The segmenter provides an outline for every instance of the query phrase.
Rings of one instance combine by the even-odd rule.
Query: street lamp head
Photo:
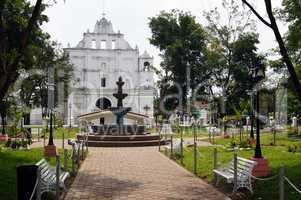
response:
[[[249,74],[255,82],[258,82],[265,78],[265,67],[263,63],[259,60],[254,66],[250,68],[249,73]]]
[[[256,73],[256,77],[261,80],[265,78],[265,70],[264,66],[260,66],[262,67],[257,68]]]

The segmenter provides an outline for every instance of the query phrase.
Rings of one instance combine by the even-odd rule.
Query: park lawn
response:
[[[194,130],[194,129],[190,127],[186,128],[188,127],[183,127],[182,129],[181,128],[175,129],[177,128],[173,128],[173,137],[176,138],[180,138],[181,136],[181,130],[184,132],[183,133],[183,137],[186,138],[193,138],[194,136],[194,131],[196,132],[197,137],[201,137],[208,136],[208,131],[204,128],[197,128]]]
[[[277,174],[281,166],[285,166],[285,175],[299,188],[301,188],[301,153],[293,153],[287,152],[287,148],[283,146],[268,146],[263,148],[262,152],[264,157],[268,159],[271,171],[270,176]],[[208,182],[213,183],[213,147],[200,147],[198,150],[197,175]],[[253,195],[248,195],[248,197],[243,199],[255,200],[256,199],[273,200],[278,199],[278,180],[271,180],[273,181],[262,182],[260,181],[255,183],[255,191]],[[227,164],[233,157],[233,152],[226,150],[225,148],[219,147],[218,150],[218,160],[219,166],[223,166]],[[185,148],[184,155],[184,167],[192,172],[193,170],[193,148]],[[290,187],[286,182],[285,186],[287,198],[289,200],[301,199],[300,194],[298,194],[290,188]],[[237,155],[246,158],[250,158],[254,155],[254,150],[252,149],[250,150],[239,150]],[[226,192],[232,193],[231,192],[232,187],[226,187],[231,190]],[[220,185],[226,186],[223,182]],[[176,161],[180,164],[180,159]]]
[[[0,199],[11,200],[15,200],[17,195],[16,194],[16,167],[22,165],[31,165],[36,163],[43,158],[43,149],[41,148],[34,148],[36,149],[25,150],[21,150],[1,149],[0,152]],[[55,166],[55,158],[52,158],[47,161],[49,161],[51,165]],[[71,171],[71,161],[69,158],[68,165],[68,171]],[[63,151],[59,150],[61,157],[61,165],[63,162]]]
[[[288,139],[288,135],[286,131],[282,131],[284,132],[277,132],[275,137],[276,141],[276,144],[274,145],[273,144],[274,137],[272,133],[261,133],[261,144],[262,146],[285,146],[287,147],[293,145],[301,145],[301,141],[300,140],[298,141],[290,140]],[[239,144],[239,135],[236,135],[234,138],[232,137],[225,139],[221,136],[218,136],[214,138],[214,142],[211,142],[216,145],[230,146],[231,141],[235,140],[237,144],[238,142]],[[242,139],[242,140],[246,141],[249,137],[249,135],[245,133]],[[202,140],[204,141],[208,141],[209,143],[209,139],[207,138],[205,139]],[[256,134],[255,137],[256,139]]]
[[[53,138],[56,139],[62,139],[63,137],[63,132],[64,134],[65,139],[72,138],[70,139],[75,139],[77,134],[79,133],[79,128],[55,128],[53,134]],[[46,134],[46,138],[49,138],[49,129]]]

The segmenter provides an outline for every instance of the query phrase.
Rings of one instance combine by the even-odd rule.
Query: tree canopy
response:
[[[170,13],[162,11],[158,16],[150,18],[150,22],[149,25],[151,29],[152,35],[149,42],[161,50],[163,61],[161,66],[166,76],[164,78],[171,82],[173,84],[178,84],[183,94],[179,100],[185,104],[188,90],[190,90],[190,86],[193,87],[193,82],[187,83],[187,75],[189,80],[190,81],[205,75],[208,74],[200,67],[203,61],[203,53],[206,41],[206,33],[204,29],[200,24],[196,22],[195,17],[189,13],[176,10],[172,10]]]
[[[37,0],[34,6],[29,1],[23,0],[3,0],[0,5],[0,102],[5,96],[10,88],[18,79],[20,75],[23,72],[31,69],[34,62],[36,62],[35,54],[41,50],[45,46],[45,42],[50,36],[41,30],[41,25],[48,20],[47,16],[42,14],[42,12],[46,7],[46,5],[42,3],[42,0]]]
[[[226,98],[229,105],[234,104],[226,108],[234,113],[233,107],[239,106],[239,102],[248,97],[247,91],[251,89],[255,84],[251,79],[249,72],[251,67],[264,63],[263,57],[257,53],[258,35],[254,32],[255,28],[253,21],[249,18],[250,14],[239,7],[235,1],[231,0],[223,0],[223,8],[228,12],[226,21],[225,16],[216,9],[206,12],[204,15],[208,22],[208,26],[204,27],[195,20],[195,17],[190,14],[175,10],[168,12],[163,11],[158,16],[151,18],[149,23],[152,33],[150,40],[151,44],[159,48],[163,61],[161,64],[163,76],[160,76],[160,81],[163,85],[161,94],[171,98],[166,101],[169,109],[175,109],[180,104],[185,105],[189,102],[186,98],[194,98],[189,101],[198,100],[203,100],[208,101],[208,94],[214,98],[222,96]],[[174,94],[179,94],[183,100],[177,99]]]

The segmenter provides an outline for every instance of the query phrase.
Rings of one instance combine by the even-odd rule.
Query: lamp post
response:
[[[252,79],[257,85],[256,84],[255,107],[256,128],[256,144],[254,157],[251,159],[253,160],[257,163],[253,170],[253,175],[257,177],[261,177],[266,176],[268,175],[269,169],[267,160],[263,158],[261,149],[260,138],[260,109],[259,111],[260,105],[259,107],[260,101],[260,94],[259,87],[260,83],[265,77],[265,69],[262,63],[260,62],[259,62],[255,64],[255,66],[250,69],[250,73],[252,77]]]
[[[255,158],[262,158],[262,155],[260,141],[260,112],[259,108],[260,98],[260,93],[259,88],[261,80],[263,80],[265,76],[264,71],[264,67],[261,65],[256,65],[255,67],[251,69],[252,77],[253,80],[257,83],[256,87],[255,102],[255,108],[256,126],[256,139]]]
[[[72,112],[72,105],[71,100],[70,98],[69,107],[69,128],[73,127],[72,126],[72,120],[71,116]]]
[[[259,102],[259,96],[260,94],[259,89],[257,89],[256,94],[256,141],[255,156],[253,157],[258,158],[262,158],[262,154],[260,140],[260,120],[259,115],[260,117]]]
[[[53,141],[53,118],[54,100],[54,70],[52,66],[50,67],[48,67],[48,109],[50,117],[50,129],[48,145],[44,147],[44,153],[46,157],[55,157],[57,154],[56,148]]]
[[[250,125],[251,126],[250,131],[250,141],[253,145],[255,143],[254,136],[254,127],[253,129],[254,125],[254,100],[253,95],[254,91],[253,90],[249,90],[248,93],[248,94],[250,97],[250,104],[251,110]]]

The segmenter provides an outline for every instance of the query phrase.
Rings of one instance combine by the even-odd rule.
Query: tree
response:
[[[283,5],[283,9],[281,10],[282,18],[285,22],[289,23],[287,37],[286,35],[287,46],[290,53],[293,53],[294,64],[299,66],[300,68],[301,54],[301,2],[298,0],[283,0],[282,5]]]
[[[57,84],[55,86],[55,106],[59,105],[58,104],[59,95],[65,95],[61,98],[65,99],[68,97],[69,91],[69,83],[71,79],[73,70],[73,66],[69,63],[69,59],[67,54],[59,50],[56,43],[48,41],[47,46],[40,51],[36,53],[37,60],[32,68],[31,73],[26,77],[20,81],[20,85],[17,89],[20,93],[20,97],[22,102],[27,106],[36,106],[42,108],[42,115],[46,114],[47,104],[48,94],[47,96],[48,78],[48,68],[52,66],[54,70],[55,83],[63,83],[63,88],[57,88],[60,86]],[[58,90],[64,90],[62,91]]]
[[[178,100],[184,103],[182,104],[186,106],[188,91],[194,88],[193,80],[198,79],[202,79],[207,73],[201,70],[204,68],[200,68],[203,58],[203,52],[205,47],[206,33],[201,25],[195,21],[195,17],[190,14],[175,10],[173,10],[169,13],[162,11],[158,16],[150,18],[150,22],[149,25],[151,29],[152,35],[149,42],[160,49],[163,60],[161,66],[166,75],[166,77],[172,84],[176,84],[181,87],[182,97]]]
[[[7,100],[2,100],[0,103],[0,113],[2,128],[2,134],[4,135],[6,134],[5,127],[7,123],[6,122],[7,113],[10,106],[10,102],[6,99]]]
[[[257,17],[260,21],[268,27],[271,28],[274,33],[274,34],[279,46],[279,50],[282,57],[283,61],[286,65],[287,68],[290,75],[290,78],[293,84],[294,89],[297,96],[301,99],[301,85],[292,61],[283,39],[279,30],[276,19],[273,12],[272,4],[271,0],[264,0],[267,14],[269,18],[269,22],[262,17],[250,3],[246,0],[242,0],[242,1]],[[284,0],[284,5],[292,5],[289,3],[293,2],[297,3],[297,0],[292,1],[288,1]],[[290,7],[286,7],[287,9]],[[296,10],[298,7],[297,5]],[[285,3],[288,2],[287,4]]]
[[[282,4],[284,8],[280,11],[283,20],[289,24],[288,29],[286,36],[286,44],[293,63],[294,63],[295,69],[298,77],[301,77],[301,2],[297,0],[283,0]],[[293,83],[289,81],[287,89],[288,89],[287,96],[287,109],[289,117],[293,117],[296,116],[301,117],[301,100],[297,98],[297,96],[292,89]]]
[[[23,0],[2,0],[0,7],[0,101],[2,101],[9,89],[18,79],[22,70],[29,70],[31,67],[31,62],[34,58],[33,50],[39,46],[49,36],[42,31],[40,27],[43,23],[47,21],[47,17],[41,14],[44,9],[45,9],[46,5],[42,3],[42,0],[37,0],[34,6],[31,5],[29,1]]]
[[[247,98],[248,97],[247,90],[253,87],[254,84],[251,80],[249,74],[249,69],[259,62],[263,61],[262,56],[258,55],[256,46],[259,42],[258,35],[254,33],[255,27],[254,23],[250,18],[250,13],[241,10],[238,4],[233,0],[223,0],[223,11],[220,11],[216,8],[213,10],[203,13],[208,22],[207,28],[209,35],[209,41],[208,50],[205,55],[206,55],[205,63],[211,71],[211,87],[219,88],[217,95],[223,98],[222,103],[226,98],[226,104],[231,105],[231,106],[222,105],[220,106],[226,108],[221,110],[221,117],[228,112],[233,112],[233,107],[239,106],[239,102]]]

